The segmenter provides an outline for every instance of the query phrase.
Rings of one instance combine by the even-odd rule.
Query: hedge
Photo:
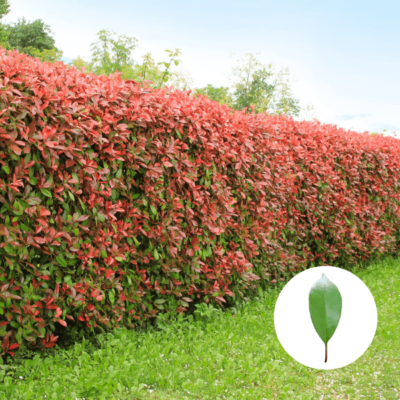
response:
[[[231,304],[261,284],[270,285],[312,265],[331,264],[346,266],[386,253],[395,253],[399,246],[399,141],[394,138],[353,132],[317,122],[296,122],[290,117],[234,111],[204,97],[166,88],[157,90],[130,80],[122,80],[119,73],[106,77],[87,73],[61,63],[44,63],[17,52],[0,49],[0,56],[0,259],[0,334],[3,354],[11,354],[25,340],[38,349],[53,347],[57,340],[57,330],[80,325],[93,333],[121,326],[134,328],[163,312],[189,312],[195,303]]]

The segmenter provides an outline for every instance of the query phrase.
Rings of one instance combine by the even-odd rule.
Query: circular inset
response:
[[[283,289],[277,300],[274,315],[275,328],[279,341],[288,354],[297,361],[306,366],[318,369],[334,369],[343,367],[353,362],[363,355],[372,342],[377,328],[377,311],[374,299],[368,288],[357,276],[346,270],[330,266],[322,266],[303,271],[290,280]]]

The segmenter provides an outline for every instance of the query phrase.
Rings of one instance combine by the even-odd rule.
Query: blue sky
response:
[[[272,62],[279,66],[288,67],[296,80],[293,86],[294,94],[303,104],[312,103],[318,120],[359,131],[381,131],[386,128],[391,136],[394,130],[400,134],[400,25],[398,21],[400,13],[400,1],[372,1],[346,0],[328,1],[294,0],[267,1],[263,0],[204,0],[200,2],[177,0],[148,0],[144,1],[124,0],[11,0],[12,11],[6,18],[6,22],[13,22],[22,17],[32,20],[40,18],[50,25],[58,47],[64,51],[64,56],[75,59],[78,55],[88,58],[90,54],[90,44],[96,40],[96,33],[102,29],[111,29],[117,33],[137,38],[139,47],[132,56],[138,62],[146,52],[151,52],[157,61],[167,60],[165,49],[181,48],[182,54],[182,68],[191,74],[197,87],[210,83],[216,85],[229,85],[228,75],[236,60],[229,54],[234,53],[239,57],[247,53],[259,53],[258,58],[265,64]]]

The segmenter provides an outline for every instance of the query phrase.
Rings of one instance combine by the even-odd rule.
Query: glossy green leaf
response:
[[[48,197],[52,197],[52,196],[51,192],[44,188],[42,188],[40,189],[43,194]]]
[[[115,300],[115,296],[113,292],[114,291],[109,291],[108,293],[111,304],[114,304]]]
[[[333,282],[329,280],[325,274],[322,274],[322,277],[312,285],[309,294],[309,306],[310,314],[314,328],[325,345],[325,362],[327,362],[327,344],[334,334],[337,328],[341,316],[342,304],[342,297],[337,287]]]
[[[67,267],[67,263],[65,259],[60,255],[61,256],[58,256],[57,255],[56,260],[61,266],[65,268]]]

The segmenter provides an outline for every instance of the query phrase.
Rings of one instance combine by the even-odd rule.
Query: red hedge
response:
[[[70,320],[92,329],[123,325],[132,327],[162,310],[188,311],[189,302],[214,300],[221,305],[231,296],[240,297],[263,281],[274,282],[314,263],[346,266],[385,253],[395,253],[399,243],[399,140],[392,138],[350,132],[317,122],[295,122],[292,118],[235,112],[203,97],[196,98],[180,91],[154,90],[120,78],[89,75],[61,63],[45,64],[21,54],[0,50],[0,163],[0,223],[0,334],[3,352],[11,353],[24,339],[39,347],[53,347],[56,341],[55,322],[69,328]]]

